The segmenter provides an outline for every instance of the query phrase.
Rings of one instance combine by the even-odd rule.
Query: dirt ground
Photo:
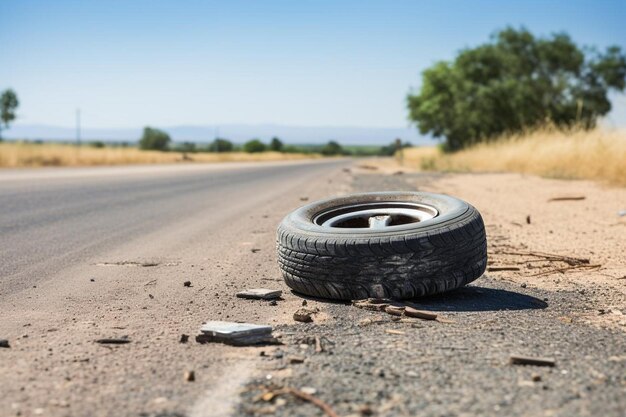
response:
[[[515,174],[461,174],[443,176],[419,190],[455,195],[472,203],[483,215],[488,233],[490,268],[509,267],[519,268],[519,271],[494,271],[490,275],[496,278],[552,291],[571,290],[587,293],[597,306],[595,311],[580,310],[576,318],[600,325],[616,325],[626,331],[626,316],[622,314],[626,307],[621,301],[626,294],[626,217],[618,214],[626,205],[626,189],[604,186],[593,182],[554,180]],[[558,256],[579,259],[582,263],[567,259],[559,260]],[[407,180],[417,186],[419,181]],[[572,197],[577,199],[567,200],[555,200]]]
[[[428,174],[409,172],[389,162],[357,161],[351,169],[337,169],[307,184],[292,183],[269,197],[257,197],[255,213],[240,221],[224,221],[221,229],[208,234],[208,220],[199,214],[130,244],[64,271],[65,281],[49,281],[4,298],[1,329],[13,346],[0,352],[3,380],[0,398],[0,416],[238,416],[243,415],[320,416],[320,400],[341,416],[539,416],[625,416],[626,402],[626,218],[617,214],[626,208],[626,190],[582,181],[560,181],[510,174]],[[414,302],[439,315],[442,321],[400,320],[385,314],[358,309],[349,304],[307,299],[307,307],[320,309],[312,323],[295,323],[292,316],[306,299],[289,291],[280,277],[275,254],[275,228],[286,212],[311,200],[348,192],[401,189],[440,192],[462,197],[480,210],[487,226],[490,271],[463,290]],[[272,324],[284,345],[241,348],[193,342],[202,321],[227,320]],[[282,288],[284,297],[276,303],[235,298],[234,293],[246,287]],[[512,353],[555,358],[556,367],[513,366],[507,361]],[[95,338],[129,335],[132,344],[105,347],[92,342]],[[156,267],[116,263],[120,261],[158,261]],[[284,389],[296,389],[313,396],[299,399]],[[185,381],[185,371],[194,371],[195,381]],[[585,197],[577,200],[549,201],[561,197]],[[178,343],[182,334],[190,335],[189,343]],[[192,287],[181,284],[190,279]]]
[[[617,215],[626,205],[626,190],[583,181],[562,181],[510,174],[437,174],[411,173],[386,160],[358,164],[352,171],[352,191],[416,190],[453,194],[475,205],[483,215],[488,233],[489,265],[487,273],[464,290],[415,301],[422,309],[437,313],[443,321],[397,321],[389,315],[361,310],[349,305],[308,300],[307,304],[321,309],[328,319],[311,324],[288,324],[281,328],[287,345],[263,352],[266,375],[250,383],[242,394],[239,412],[246,415],[321,416],[320,407],[280,392],[287,386],[314,393],[339,415],[424,416],[474,416],[497,415],[522,416],[623,416],[626,410],[626,218]],[[554,357],[555,368],[509,365],[509,357],[514,354]],[[327,345],[322,353],[311,346],[314,335]],[[300,301],[287,298],[286,305],[294,311]],[[291,364],[293,357],[306,358],[304,364]]]

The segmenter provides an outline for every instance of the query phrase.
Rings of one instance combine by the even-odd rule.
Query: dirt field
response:
[[[23,167],[78,166],[99,166],[141,164],[156,164],[202,162],[232,162],[293,160],[319,158],[319,155],[290,153],[270,152],[255,153],[237,152],[211,153],[202,152],[194,153],[166,152],[142,150],[132,147],[115,147],[97,148],[86,145],[79,147],[73,145],[55,144],[39,144],[12,142],[0,143],[0,167],[18,168]]]

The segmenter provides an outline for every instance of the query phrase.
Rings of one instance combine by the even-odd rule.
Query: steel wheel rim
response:
[[[435,207],[424,204],[400,202],[382,202],[378,203],[359,204],[334,208],[323,212],[314,217],[313,223],[325,228],[358,229],[389,230],[409,224],[427,221],[438,216],[439,212]]]

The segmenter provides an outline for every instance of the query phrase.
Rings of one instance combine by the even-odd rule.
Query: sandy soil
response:
[[[586,293],[597,302],[597,311],[580,311],[580,318],[600,324],[616,324],[626,331],[626,305],[618,302],[626,293],[626,216],[619,216],[618,212],[626,208],[626,189],[603,186],[589,181],[576,181],[554,180],[516,174],[461,174],[444,176],[419,188],[424,191],[439,192],[457,196],[470,202],[479,209],[485,220],[488,236],[491,274],[497,278],[549,290],[574,290]],[[520,271],[495,271],[499,267],[515,267]],[[552,200],[563,197],[585,198],[581,200]],[[559,260],[549,254],[577,259]]]

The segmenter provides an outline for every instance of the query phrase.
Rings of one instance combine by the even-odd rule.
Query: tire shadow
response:
[[[529,295],[507,290],[476,286],[467,286],[456,290],[432,296],[408,300],[412,304],[421,309],[434,311],[465,312],[541,309],[545,309],[548,305],[545,301]]]

